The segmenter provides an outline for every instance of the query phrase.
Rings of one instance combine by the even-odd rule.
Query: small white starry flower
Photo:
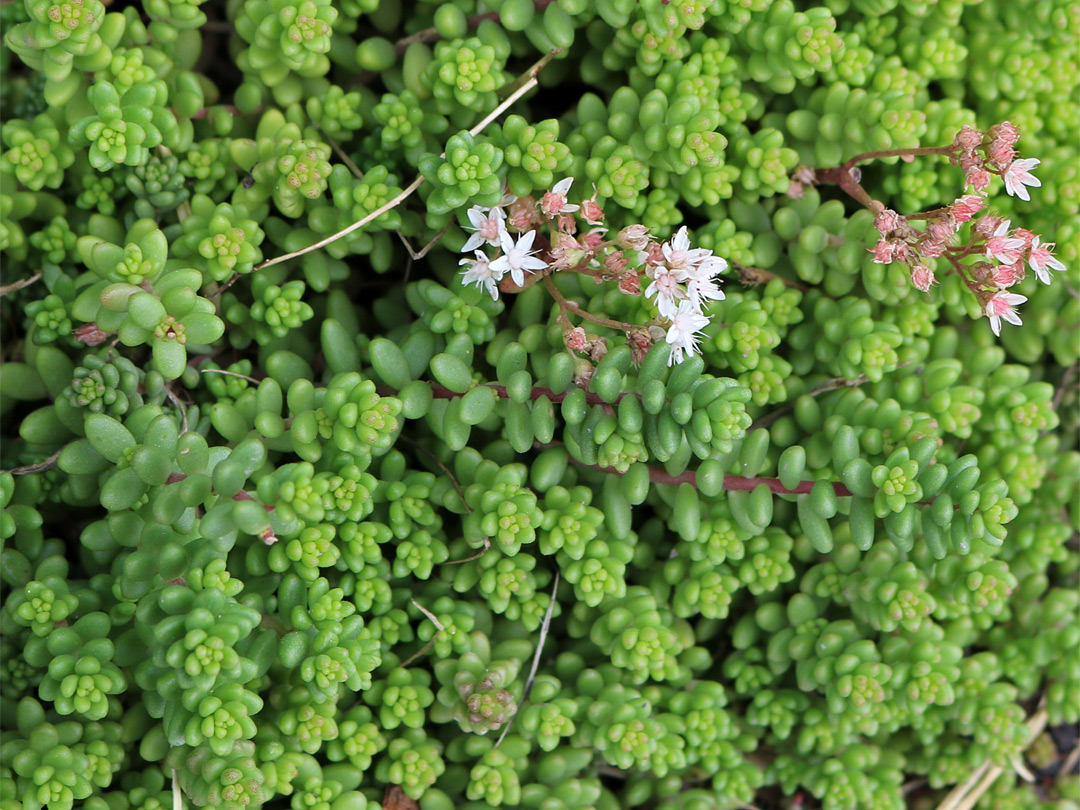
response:
[[[459,265],[466,268],[463,272],[462,284],[466,285],[474,283],[484,286],[495,301],[498,297],[498,284],[503,274],[494,271],[486,255],[478,249],[475,253],[475,259],[464,258],[459,261]]]
[[[546,263],[533,255],[538,251],[531,250],[536,235],[536,231],[531,230],[519,236],[516,243],[511,235],[504,230],[500,237],[503,254],[490,262],[491,271],[498,273],[500,277],[509,272],[515,284],[520,287],[524,285],[525,273],[548,268]]]
[[[647,276],[653,281],[645,290],[645,296],[649,298],[655,298],[655,304],[660,315],[665,318],[674,318],[680,303],[687,298],[687,293],[682,284],[687,278],[687,274],[681,270],[675,270],[665,265],[648,265],[646,271]]]
[[[1031,174],[1031,170],[1042,162],[1038,159],[1029,158],[1013,160],[1005,170],[1003,176],[1007,193],[1011,196],[1016,196],[1025,201],[1030,201],[1030,196],[1026,186],[1041,188],[1041,181]]]
[[[687,227],[683,225],[670,242],[662,244],[662,253],[668,266],[674,270],[689,270],[706,259],[712,256],[712,251],[702,248],[690,248],[690,242]]]
[[[467,216],[475,231],[469,238],[462,248],[463,254],[473,251],[485,244],[499,247],[501,234],[506,230],[505,222],[506,216],[503,210],[499,207],[491,208],[485,216],[485,211],[478,206],[474,206],[467,211]]]
[[[697,333],[709,323],[709,319],[689,300],[682,300],[667,330],[665,337],[666,342],[673,347],[669,359],[669,365],[680,363],[685,359],[697,353],[699,336]]]
[[[991,328],[995,335],[1000,335],[1002,319],[1014,325],[1022,325],[1021,317],[1015,312],[1015,307],[1027,301],[1027,297],[1017,294],[1005,292],[1000,292],[993,295],[985,304],[984,311],[990,321]]]
[[[728,263],[720,257],[710,256],[691,271],[686,281],[687,298],[701,309],[707,302],[725,300],[725,295],[714,279],[718,275],[728,269]]]
[[[1041,236],[1035,235],[1029,250],[1028,263],[1041,282],[1045,284],[1051,284],[1051,275],[1049,270],[1064,271],[1066,266],[1053,255],[1054,244],[1041,245]]]

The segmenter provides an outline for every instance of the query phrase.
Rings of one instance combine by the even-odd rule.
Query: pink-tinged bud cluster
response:
[[[593,197],[575,205],[569,201],[573,180],[567,177],[536,199],[505,194],[497,207],[486,208],[475,207],[466,212],[470,235],[462,251],[475,254],[460,261],[463,285],[475,284],[497,299],[500,292],[520,292],[542,278],[560,308],[559,320],[567,348],[596,362],[608,352],[608,340],[572,323],[571,316],[624,332],[637,362],[657,340],[662,339],[672,347],[669,363],[678,363],[697,352],[701,329],[710,321],[703,309],[725,297],[716,277],[728,268],[727,262],[707,249],[692,247],[685,226],[668,242],[657,241],[643,224],[625,226],[611,239],[602,224],[605,218],[595,187]],[[657,315],[647,327],[624,323],[585,312],[578,303],[568,301],[548,277],[559,272],[574,272],[591,277],[596,284],[615,281],[621,294],[647,297],[655,305]],[[591,377],[592,366],[579,354],[575,376],[585,385]],[[579,219],[593,228],[579,233]],[[484,251],[489,247],[496,249],[492,257]]]
[[[945,259],[978,299],[996,335],[1004,322],[1021,324],[1014,308],[1027,299],[1005,291],[1024,280],[1029,268],[1042,283],[1051,284],[1052,271],[1064,271],[1064,266],[1053,254],[1054,244],[1043,244],[1040,236],[1024,228],[1012,228],[1010,220],[986,211],[985,193],[994,174],[1002,177],[1007,193],[1028,201],[1028,188],[1042,185],[1031,173],[1039,159],[1017,157],[1016,148],[1020,136],[1016,126],[1004,121],[984,133],[970,126],[963,126],[950,146],[928,151],[946,155],[965,172],[966,184],[977,192],[962,194],[949,205],[937,211],[906,217],[876,201],[869,202],[879,240],[870,251],[875,263],[903,262],[909,266],[912,286],[927,293],[936,282],[934,259]],[[963,223],[972,223],[964,244],[955,244]],[[918,221],[926,221],[920,230]]]

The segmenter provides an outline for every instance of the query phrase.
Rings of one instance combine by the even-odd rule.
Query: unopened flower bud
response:
[[[533,225],[542,223],[536,201],[530,196],[518,197],[514,202],[510,204],[508,215],[508,226],[517,232],[524,233],[532,229]]]
[[[627,334],[628,344],[630,346],[632,354],[632,360],[635,365],[640,365],[655,341],[647,330],[635,330]]]
[[[977,154],[973,152],[965,152],[959,157],[958,165],[967,173],[975,169],[981,169],[985,165],[983,159]]]
[[[619,277],[618,288],[621,293],[632,295],[641,295],[640,276],[636,273],[630,272]]]
[[[894,259],[896,248],[896,242],[882,238],[871,251],[873,255],[873,262],[881,264],[890,264]]]
[[[954,146],[967,151],[971,151],[979,147],[983,140],[983,132],[965,124],[957,134],[954,140]]]
[[[606,273],[613,277],[621,275],[627,266],[628,261],[625,255],[622,251],[613,251],[606,254],[603,261],[603,266]]]
[[[992,214],[987,214],[979,219],[973,227],[976,234],[985,238],[991,237],[997,229],[1001,223],[1005,221],[1003,218]]]
[[[586,222],[591,225],[597,225],[602,223],[604,219],[604,213],[601,207],[596,201],[595,194],[594,197],[583,201],[581,205],[581,213]]]
[[[917,253],[924,258],[934,258],[942,256],[946,251],[947,247],[945,243],[930,239],[919,241]]]
[[[950,212],[957,223],[962,223],[970,220],[985,207],[985,199],[979,195],[963,195],[955,201],[950,207]]]
[[[608,344],[606,338],[600,337],[596,337],[590,341],[588,349],[590,357],[596,363],[607,354],[608,348]]]
[[[665,264],[665,258],[660,244],[652,241],[640,255],[641,261],[646,264],[653,266],[659,266]]]
[[[966,184],[970,186],[977,192],[982,192],[989,188],[991,180],[991,175],[987,170],[977,167],[973,167],[966,172]]]
[[[914,287],[923,292],[928,292],[930,288],[935,282],[935,277],[933,272],[929,267],[920,264],[913,266],[911,274],[911,281]]]
[[[587,249],[595,252],[599,251],[605,241],[606,229],[595,229],[586,233],[579,238],[580,243]]]
[[[1035,233],[1025,228],[1016,228],[1011,232],[1010,236],[1015,239],[1021,239],[1023,242],[1022,250],[1028,250],[1031,246],[1033,242],[1037,237]]]
[[[895,210],[884,208],[876,214],[874,222],[875,227],[881,236],[886,236],[899,228],[902,218]]]
[[[1012,163],[1016,156],[1016,151],[1011,143],[996,138],[991,144],[988,150],[988,157],[990,162],[998,168],[1003,169],[1007,167]]]
[[[931,239],[940,242],[946,242],[951,239],[956,230],[956,224],[955,220],[948,212],[942,215],[934,217],[927,222],[927,233]]]
[[[644,250],[649,243],[649,231],[644,225],[638,224],[626,226],[616,236],[615,241],[618,246],[625,249]]]
[[[585,330],[581,326],[572,328],[569,332],[564,333],[564,341],[568,349],[572,351],[584,351],[587,344],[587,338]]]
[[[1023,280],[1026,274],[1023,261],[1019,261],[1010,265],[1000,265],[993,267],[989,272],[989,278],[990,282],[1000,289],[1005,289],[1014,285]]]
[[[1020,135],[1019,131],[1010,121],[1006,121],[991,127],[988,133],[991,139],[1014,145],[1019,141]]]
[[[573,236],[556,230],[552,235],[552,246],[550,252],[550,266],[557,270],[566,270],[578,267],[587,260],[589,253]]]

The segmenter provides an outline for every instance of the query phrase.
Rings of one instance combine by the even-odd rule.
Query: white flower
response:
[[[710,256],[691,271],[686,281],[687,298],[701,309],[709,301],[725,300],[725,295],[713,278],[728,269],[728,263],[720,257]]]
[[[674,270],[689,270],[713,255],[710,250],[701,248],[691,249],[690,245],[687,227],[683,225],[670,242],[662,244],[662,253],[669,267]]]
[[[1045,245],[1041,244],[1041,236],[1035,235],[1029,250],[1028,263],[1041,282],[1045,284],[1051,284],[1051,276],[1049,270],[1064,271],[1066,266],[1052,254],[1054,244]]]
[[[1020,251],[1023,247],[1024,243],[1023,239],[1017,238],[1009,238],[1007,235],[1011,227],[1011,220],[1003,220],[987,240],[985,248],[987,257],[1007,265],[1015,264],[1020,258]]]
[[[697,353],[699,336],[696,334],[709,323],[709,319],[689,300],[684,300],[679,305],[665,336],[665,341],[673,347],[669,360],[669,365],[680,363],[684,360],[684,353],[687,358]]]
[[[1030,173],[1033,168],[1040,164],[1041,160],[1033,158],[1013,160],[1003,173],[1003,177],[1008,195],[1016,196],[1025,201],[1030,201],[1029,191],[1024,186],[1041,187],[1041,181]]]
[[[648,277],[652,279],[652,283],[645,290],[646,297],[655,299],[656,306],[661,316],[669,319],[674,318],[680,302],[687,298],[686,290],[682,286],[682,282],[687,279],[687,274],[681,270],[674,270],[664,265],[648,265],[646,271]]]
[[[478,249],[475,253],[476,259],[464,258],[459,261],[459,266],[468,267],[463,272],[462,285],[476,283],[485,287],[495,301],[498,297],[498,284],[503,274],[493,270],[487,256]]]
[[[501,245],[504,255],[498,257],[490,262],[492,271],[502,275],[509,272],[513,280],[519,287],[523,286],[526,271],[530,272],[547,268],[548,264],[532,255],[538,251],[530,251],[537,232],[531,230],[519,236],[516,244],[510,234],[504,230],[500,235]]]
[[[485,217],[485,209],[475,206],[467,210],[467,216],[475,230],[462,248],[462,252],[474,251],[485,243],[494,246],[499,246],[501,234],[505,232],[505,213],[500,207],[491,208],[489,214]]]
[[[1028,301],[1027,297],[1017,294],[1004,292],[1000,292],[993,295],[985,304],[984,311],[990,321],[991,328],[995,335],[1000,335],[1002,319],[1014,325],[1022,325],[1021,319],[1014,308],[1018,305]]]

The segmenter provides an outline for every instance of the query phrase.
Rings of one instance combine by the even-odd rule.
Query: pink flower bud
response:
[[[606,229],[594,229],[581,236],[579,239],[580,243],[587,249],[595,252],[600,250],[605,241]]]
[[[662,246],[658,243],[652,241],[645,249],[645,253],[644,262],[649,265],[658,266],[663,265],[666,259],[663,253]]]
[[[638,330],[628,333],[628,343],[632,352],[632,359],[635,365],[640,365],[651,348],[654,342],[652,337],[649,332],[642,330]]]
[[[564,333],[564,341],[567,347],[572,351],[584,351],[587,344],[587,338],[585,330],[581,326],[572,328],[569,332]]]
[[[899,228],[903,218],[891,209],[885,208],[876,215],[874,222],[875,227],[882,236],[886,236]]]
[[[966,183],[978,192],[983,192],[989,187],[991,180],[991,176],[989,172],[983,168],[973,167],[966,172]]]
[[[569,234],[575,234],[578,228],[576,219],[573,214],[567,213],[560,213],[556,219],[556,226],[559,231]]]
[[[573,236],[556,230],[552,235],[552,246],[550,252],[550,266],[557,270],[568,270],[577,267],[587,260],[589,253]]]
[[[608,253],[604,258],[603,265],[606,272],[612,276],[620,276],[627,266],[628,261],[625,255],[620,251],[614,251]]]
[[[927,228],[927,233],[932,240],[939,242],[948,242],[956,231],[956,224],[955,219],[948,213],[934,217],[928,221]]]
[[[990,162],[998,168],[1004,169],[1012,163],[1016,155],[1016,151],[1011,143],[998,139],[992,142],[988,151],[988,157]]]
[[[581,205],[581,212],[583,217],[588,224],[593,225],[601,224],[604,219],[604,214],[602,209],[596,201],[595,197],[583,201]]]
[[[987,214],[979,219],[973,227],[976,234],[985,238],[990,238],[1005,219],[992,214]]]
[[[965,124],[957,134],[954,141],[954,146],[965,151],[970,151],[979,147],[983,140],[983,133]]]
[[[1010,145],[1014,145],[1019,141],[1020,135],[1019,130],[1010,122],[1006,121],[991,127],[988,134],[991,139],[1001,141]]]
[[[950,212],[957,223],[961,223],[969,221],[975,215],[985,207],[985,199],[979,195],[963,195],[954,202],[950,207]]]
[[[887,265],[893,261],[896,251],[896,242],[882,238],[871,251],[873,255],[873,262]]]
[[[936,241],[932,239],[927,239],[919,242],[917,251],[919,255],[925,258],[934,258],[939,257],[945,254],[947,246],[944,242]]]
[[[641,291],[640,280],[640,276],[636,273],[628,273],[619,277],[618,286],[619,291],[625,294],[632,295],[640,295]]]
[[[1022,250],[1028,250],[1031,246],[1037,235],[1029,230],[1024,228],[1016,228],[1011,232],[1010,236],[1015,239],[1021,239],[1023,242]]]
[[[964,152],[959,159],[958,164],[965,172],[969,172],[974,169],[983,168],[984,162],[982,158],[977,154],[973,152]]]
[[[911,281],[914,287],[923,292],[928,292],[930,288],[936,281],[933,271],[929,267],[920,264],[913,267],[911,273]]]
[[[532,229],[532,225],[542,223],[535,200],[530,196],[525,196],[517,199],[509,205],[508,226],[520,233],[524,233]]]
[[[638,224],[634,224],[623,228],[618,234],[615,239],[616,244],[623,249],[644,250],[649,243],[649,230],[644,225]]]
[[[588,348],[590,358],[596,363],[607,354],[608,348],[608,344],[606,338],[600,337],[596,337],[590,340]]]
[[[805,193],[805,188],[804,184],[797,180],[792,179],[785,193],[790,199],[801,199]]]
[[[566,197],[560,194],[549,191],[544,194],[540,203],[540,211],[547,217],[551,217],[559,213],[568,202]]]
[[[991,269],[989,275],[989,281],[1000,289],[1006,289],[1018,283],[1023,280],[1026,274],[1023,262],[1019,261],[1010,265],[999,265]]]

